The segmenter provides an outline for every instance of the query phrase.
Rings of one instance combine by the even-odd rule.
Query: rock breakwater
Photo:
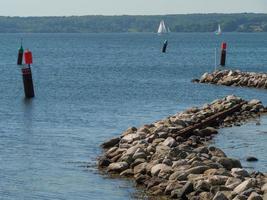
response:
[[[266,112],[266,109],[259,100],[246,101],[235,96],[228,96],[224,98],[216,100],[200,108],[194,107],[182,112],[158,121],[154,123],[145,125],[139,128],[131,127],[126,130],[121,136],[112,139],[102,144],[104,150],[104,155],[99,158],[98,164],[100,169],[112,174],[116,174],[122,177],[129,177],[134,179],[138,185],[143,186],[149,194],[157,196],[165,196],[176,199],[205,200],[221,200],[263,199],[267,197],[267,176],[259,172],[249,172],[242,168],[240,161],[236,159],[227,157],[222,150],[214,146],[209,146],[209,141],[214,135],[218,133],[217,129],[226,126],[237,125],[251,118],[257,117],[262,113]]]
[[[231,86],[250,87],[267,89],[267,74],[265,73],[246,72],[242,72],[238,70],[235,71],[231,70],[218,70],[211,73],[207,73],[203,74],[199,81],[196,79],[192,81],[194,81],[202,83],[208,83],[220,85]]]

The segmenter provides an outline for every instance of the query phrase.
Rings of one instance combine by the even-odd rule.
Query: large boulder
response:
[[[249,173],[244,169],[240,168],[232,168],[231,171],[231,175],[235,177],[249,177]]]
[[[224,157],[223,158],[219,158],[217,162],[227,169],[227,170],[231,170],[233,168],[242,168],[240,161],[236,159]]]
[[[193,183],[189,181],[182,187],[184,188],[180,189],[177,189],[172,191],[171,194],[171,198],[186,199],[187,199],[186,195],[194,191]]]
[[[137,128],[135,127],[129,127],[126,131],[122,133],[123,136],[127,136],[126,135],[135,133],[137,130]]]
[[[238,178],[233,177],[229,177],[225,184],[226,187],[232,189],[230,190],[234,190],[234,188],[235,188],[242,183],[242,180]]]
[[[220,192],[217,192],[213,199],[214,200],[229,200],[224,193],[223,193],[219,191]]]
[[[177,144],[175,140],[176,139],[171,138],[173,137],[168,137],[162,144],[162,145],[171,147],[175,147]]]
[[[104,157],[100,157],[98,162],[98,166],[101,167],[108,167],[109,166],[111,162],[108,158]]]
[[[263,200],[263,199],[258,193],[254,192],[252,192],[248,198],[248,200]]]
[[[211,127],[206,127],[208,128],[205,128],[201,130],[200,131],[195,133],[197,136],[204,137],[210,136],[214,134],[217,134],[218,132],[215,128]]]
[[[248,102],[249,105],[255,105],[263,103],[261,101],[257,99],[254,99]]]
[[[116,145],[120,142],[120,137],[115,137],[117,138],[113,138],[108,141],[104,142],[101,146],[103,147],[101,148],[106,148],[104,149],[114,147]]]
[[[151,175],[153,176],[157,176],[160,172],[160,171],[164,170],[165,171],[171,170],[171,167],[165,164],[158,164],[154,166],[151,168]]]
[[[208,74],[207,72],[203,74],[200,79],[200,82],[203,83],[207,81],[207,77],[209,76],[209,72]]]
[[[203,174],[206,170],[211,169],[207,166],[196,166],[198,167],[194,167],[189,169],[185,171],[185,173],[190,174]]]
[[[251,188],[255,185],[256,181],[255,179],[251,178],[249,179],[248,179],[244,181],[235,188],[234,191],[235,192],[239,194],[249,189],[250,188]]]
[[[108,171],[111,172],[120,173],[128,168],[128,166],[129,166],[127,162],[119,162],[115,163],[111,163],[108,167]]]
[[[146,171],[147,163],[142,163],[134,167],[134,171],[133,169],[134,174],[140,174],[138,173],[142,174],[146,174]]]
[[[210,183],[209,183],[206,181],[200,180],[196,182],[195,187],[194,185],[195,190],[200,191],[204,191],[209,192],[211,187]]]
[[[209,182],[212,186],[219,185],[224,185],[228,179],[230,177],[218,175],[214,175],[216,176],[212,176],[208,178],[208,184]]]
[[[169,181],[167,186],[164,192],[164,194],[169,195],[171,195],[171,193],[174,189],[175,190],[179,189],[183,187],[179,182],[175,181]]]
[[[130,134],[126,135],[122,138],[120,142],[123,143],[131,143],[136,140],[140,139],[140,136],[139,135],[134,133],[135,134]]]

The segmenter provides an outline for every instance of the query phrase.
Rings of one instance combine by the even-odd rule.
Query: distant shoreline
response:
[[[160,20],[164,20],[172,32],[187,32],[185,33],[198,32],[202,33],[209,32],[214,32],[220,23],[223,32],[267,32],[267,14],[253,13],[227,14],[221,14],[212,13],[208,14],[199,14],[155,15],[131,15],[109,16],[100,15],[82,16],[70,16],[66,17],[62,16],[48,17],[49,16],[41,17],[0,17],[0,33],[124,33],[155,32],[158,28]]]
[[[152,34],[159,35],[155,32],[0,32],[1,35],[5,35],[12,34],[16,35],[17,34],[51,34],[55,35],[60,34],[70,34],[68,35],[82,34],[86,35],[87,34],[115,34],[119,35],[128,34],[148,34]],[[221,36],[217,36],[212,32],[173,32],[170,34],[178,34],[176,35],[183,34],[207,34],[214,35],[214,37],[219,37]],[[267,32],[226,32],[223,34],[266,34]]]

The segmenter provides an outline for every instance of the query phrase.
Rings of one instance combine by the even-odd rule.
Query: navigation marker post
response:
[[[221,57],[220,64],[221,66],[225,66],[226,60],[226,53],[227,43],[225,42],[223,42],[221,46]]]
[[[35,96],[34,91],[32,76],[31,67],[30,65],[32,64],[32,55],[31,51],[27,50],[26,49],[25,53],[22,45],[21,43],[21,46],[19,50],[18,55],[17,65],[20,66],[21,66],[22,76],[23,80],[25,97],[28,98],[32,98]],[[23,64],[23,54],[24,56],[25,64]]]
[[[165,53],[166,53],[166,51],[168,44],[168,40],[165,40],[163,45],[162,52]]]

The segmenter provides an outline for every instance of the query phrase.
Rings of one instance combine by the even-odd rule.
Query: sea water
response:
[[[228,33],[217,36],[211,33],[175,33],[159,36],[153,33],[123,34],[0,34],[0,77],[1,81],[0,116],[0,198],[5,200],[22,199],[32,200],[39,199],[73,199],[78,200],[87,199],[134,199],[137,191],[131,181],[109,178],[96,170],[96,159],[101,153],[100,143],[118,135],[130,126],[140,126],[166,117],[193,106],[199,106],[230,94],[234,94],[246,99],[258,98],[267,106],[267,90],[259,89],[230,87],[191,83],[191,79],[198,78],[205,72],[215,70],[215,60],[218,62],[220,45],[224,41],[228,43],[227,58],[227,68],[258,72],[267,70],[267,33]],[[222,129],[212,142],[224,150],[228,156],[240,159],[245,168],[267,172],[266,150],[267,140],[267,118],[263,116],[259,119],[251,121],[244,126]],[[17,52],[22,37],[24,49],[29,48],[34,55],[32,69],[36,98],[25,101],[20,67],[16,66]],[[260,160],[254,164],[245,162],[246,156],[255,156]],[[169,43],[166,54],[161,53],[163,42],[167,39]],[[261,126],[254,125],[259,121]]]

